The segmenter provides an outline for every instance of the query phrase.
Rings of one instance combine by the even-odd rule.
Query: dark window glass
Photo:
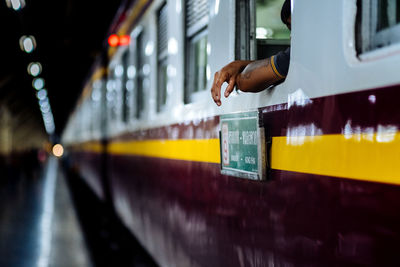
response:
[[[400,0],[357,0],[357,7],[356,30],[356,47],[358,54],[370,51],[396,43],[400,42]]]
[[[192,43],[191,44],[191,48],[193,55],[194,62],[193,64],[194,68],[193,72],[194,76],[193,84],[193,91],[196,92],[200,91],[205,89],[207,81],[206,71],[207,65],[207,35],[205,35],[200,38]]]
[[[129,53],[128,49],[123,55],[122,58],[123,70],[124,70],[122,78],[122,118],[123,122],[127,122],[129,118],[130,109],[129,102],[129,91],[127,87],[127,83],[128,79],[127,75],[128,67],[128,60],[129,56],[128,51]]]
[[[136,97],[134,99],[136,100],[135,107],[136,105],[135,116],[136,118],[140,118],[142,112],[144,108],[144,94],[143,89],[144,75],[143,71],[144,61],[143,33],[140,33],[137,37],[136,57],[137,75]]]
[[[161,111],[163,106],[165,106],[167,99],[167,84],[168,80],[167,73],[168,43],[167,18],[167,7],[166,2],[160,9],[158,13],[158,61],[157,94],[157,112]]]
[[[166,104],[167,96],[167,78],[168,80],[167,73],[167,65],[165,60],[163,61],[159,61],[158,70],[158,82],[157,107],[157,111],[161,111],[162,107]]]
[[[209,0],[190,0],[185,2],[186,18],[186,62],[185,103],[192,102],[192,94],[206,89],[207,79],[207,35],[207,31],[209,7]]]

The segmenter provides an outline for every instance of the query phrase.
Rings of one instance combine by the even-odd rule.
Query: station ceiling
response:
[[[48,91],[48,95],[54,118],[56,133],[60,135],[70,113],[74,107],[84,82],[95,59],[104,46],[112,24],[120,6],[128,5],[128,1],[120,0],[107,1],[89,0],[30,0],[26,0],[26,7],[16,11],[8,7],[5,0],[0,0],[0,105],[6,105],[12,113],[14,119],[21,117],[21,123],[39,131],[44,131],[44,126],[35,90],[32,86],[33,77],[28,74],[27,67],[30,62],[38,62],[42,64],[43,70],[40,75],[45,81],[45,87]],[[19,38],[24,35],[31,35],[35,37],[37,46],[32,53],[25,53],[20,49]]]

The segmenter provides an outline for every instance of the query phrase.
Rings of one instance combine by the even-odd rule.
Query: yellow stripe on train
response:
[[[342,135],[343,134],[332,135],[310,136],[278,137],[273,137],[270,162],[273,169],[336,177],[349,178],[361,180],[394,184],[400,184],[400,133],[390,133],[382,135],[372,134]],[[176,140],[156,140],[111,142],[108,146],[107,151],[112,154],[141,156],[214,163],[220,163],[219,139],[180,139]],[[100,145],[83,145],[83,149],[100,153]]]
[[[180,139],[176,140],[149,140],[141,141],[113,142],[108,145],[108,152],[115,154],[126,154],[143,156],[152,157],[172,159],[205,162],[216,163],[220,163],[219,139]]]
[[[339,134],[335,135],[284,137],[274,137],[272,142],[271,155],[271,168],[276,169],[297,172],[362,180],[394,184],[400,184],[400,133],[395,133],[375,134],[377,133],[365,134],[345,135]]]

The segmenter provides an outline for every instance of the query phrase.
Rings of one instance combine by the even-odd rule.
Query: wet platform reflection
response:
[[[50,158],[42,170],[33,168],[28,172],[14,168],[10,168],[1,176],[2,182],[0,190],[0,266],[85,266],[91,266],[89,255],[86,248],[81,231],[65,182],[65,178],[58,168],[58,161],[54,158]]]
[[[49,158],[47,162],[42,169],[34,167],[30,169],[10,167],[4,169],[0,175],[0,266],[13,267],[35,266],[40,267],[55,266],[60,267],[69,266],[73,267],[78,266],[143,266],[148,267],[156,265],[131,234],[119,221],[108,206],[100,202],[83,182],[73,174],[63,171],[61,163],[55,158]]]

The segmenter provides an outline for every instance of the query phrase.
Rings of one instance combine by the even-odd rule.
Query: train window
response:
[[[186,3],[186,58],[186,80],[185,103],[192,102],[194,93],[206,90],[207,80],[207,35],[208,37],[207,28],[209,18],[208,14],[209,8],[209,0],[188,0]]]
[[[391,45],[400,42],[400,0],[358,0],[357,5],[358,9],[357,16],[356,30],[357,50],[358,54],[360,54]]]
[[[122,85],[123,89],[122,96],[122,121],[126,123],[127,122],[128,122],[130,112],[129,107],[130,92],[129,88],[128,77],[128,68],[129,50],[128,50],[123,54],[122,59],[123,68],[122,81]]]
[[[254,29],[255,29],[254,23],[255,21],[254,16],[252,16],[252,11],[250,11],[254,9],[254,2],[246,0],[236,0],[236,14],[235,37],[235,58],[237,59],[244,60],[255,59],[254,52],[256,50],[251,48],[254,47],[255,33]]]
[[[144,109],[144,95],[143,84],[145,79],[145,75],[143,71],[144,65],[144,57],[145,53],[144,51],[143,36],[143,32],[142,32],[137,36],[136,43],[136,64],[137,68],[136,83],[137,81],[135,100],[135,116],[136,118],[140,118],[142,113]]]
[[[165,2],[159,10],[158,15],[158,31],[157,35],[158,39],[158,68],[157,99],[157,110],[158,112],[162,110],[166,103],[167,97],[167,69],[168,47],[168,43],[167,20],[167,6]]]
[[[285,24],[282,23],[280,15],[282,6],[285,0],[256,0],[256,20],[255,24],[256,30],[256,41],[257,45],[256,54],[257,59],[267,58],[278,53],[279,52],[285,50],[290,44],[290,31]]]
[[[115,67],[114,72],[114,95],[115,95],[114,99],[113,108],[114,118],[116,119],[116,123],[120,123],[122,121],[123,101],[123,79],[124,69],[123,65],[119,64]]]
[[[93,82],[92,87],[91,99],[92,101],[92,106],[91,108],[93,111],[94,118],[92,118],[93,130],[98,132],[101,130],[102,120],[102,113],[101,115],[102,108],[101,110],[102,104],[102,93],[103,95],[102,88],[102,84],[101,80],[97,80]]]
[[[115,69],[111,69],[109,73],[107,84],[106,86],[107,92],[106,96],[107,102],[108,117],[111,121],[115,121],[117,115],[116,112],[116,108],[117,92],[115,74]]]

